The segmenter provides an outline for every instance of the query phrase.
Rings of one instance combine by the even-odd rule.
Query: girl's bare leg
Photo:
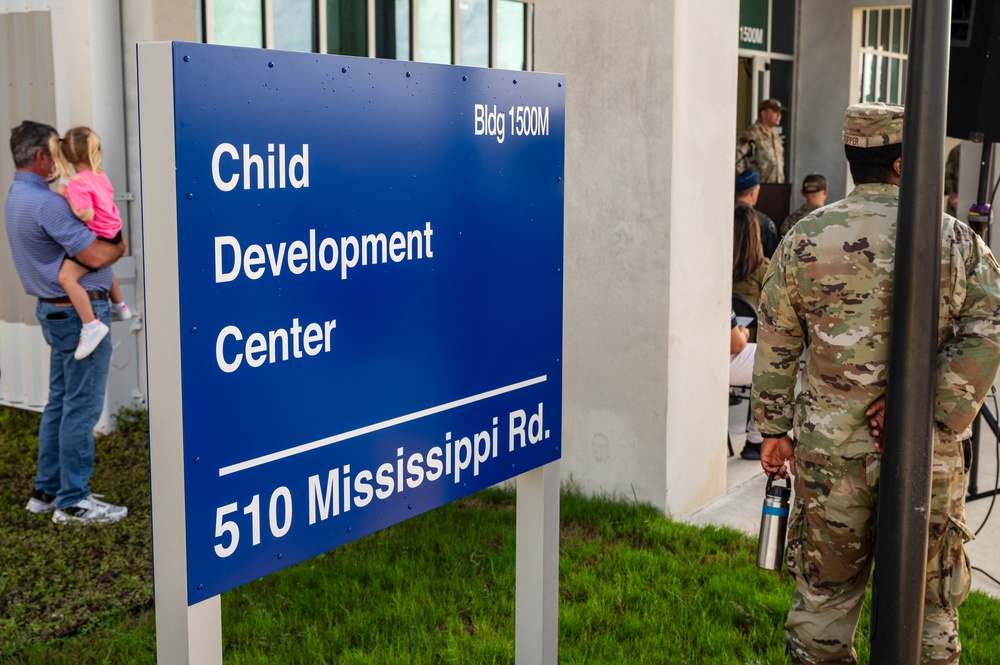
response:
[[[82,323],[86,324],[95,320],[93,308],[86,290],[80,285],[79,280],[88,273],[87,269],[66,258],[61,266],[59,274],[59,282],[66,292]]]
[[[117,278],[113,276],[112,286],[109,292],[110,296],[111,302],[115,304],[119,304],[123,302],[123,298],[122,296]]]

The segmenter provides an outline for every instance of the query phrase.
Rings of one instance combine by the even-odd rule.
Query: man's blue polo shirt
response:
[[[6,201],[4,215],[6,229],[15,267],[26,293],[35,297],[52,298],[67,295],[58,280],[58,273],[66,255],[75,256],[91,244],[97,236],[84,224],[75,217],[64,197],[50,190],[45,179],[32,172],[16,171]],[[86,274],[79,282],[88,291],[110,290],[112,283],[112,271],[110,267]]]

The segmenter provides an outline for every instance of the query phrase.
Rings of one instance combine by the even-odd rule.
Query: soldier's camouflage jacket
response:
[[[778,236],[782,237],[797,223],[808,214],[816,210],[821,206],[805,203],[788,215],[781,225]]]
[[[886,389],[898,193],[896,185],[862,184],[844,199],[803,218],[783,239],[766,274],[759,305],[759,324],[752,393],[753,420],[765,437],[793,430],[798,441],[796,455],[849,455],[874,452],[865,411]],[[969,428],[994,378],[1000,361],[1000,266],[983,242],[968,226],[946,215],[943,221],[935,419],[938,427],[957,436]],[[803,348],[806,352],[801,395],[793,396]]]
[[[946,159],[944,189],[946,195],[949,190],[958,191],[959,178],[960,174],[960,145],[952,149],[949,153]]]
[[[768,130],[758,119],[741,134],[737,141],[735,173],[739,174],[748,169],[754,169],[758,171],[760,182],[765,183],[784,183],[784,146],[780,135],[774,129]]]

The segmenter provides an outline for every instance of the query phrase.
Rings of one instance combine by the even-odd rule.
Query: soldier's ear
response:
[[[895,160],[892,165],[894,171],[897,176],[901,175],[901,157]]]

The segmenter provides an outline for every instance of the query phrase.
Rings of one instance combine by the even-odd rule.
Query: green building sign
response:
[[[741,0],[740,7],[739,36],[739,48],[760,51],[767,51],[768,37],[767,33],[768,23],[768,10],[769,0]]]

